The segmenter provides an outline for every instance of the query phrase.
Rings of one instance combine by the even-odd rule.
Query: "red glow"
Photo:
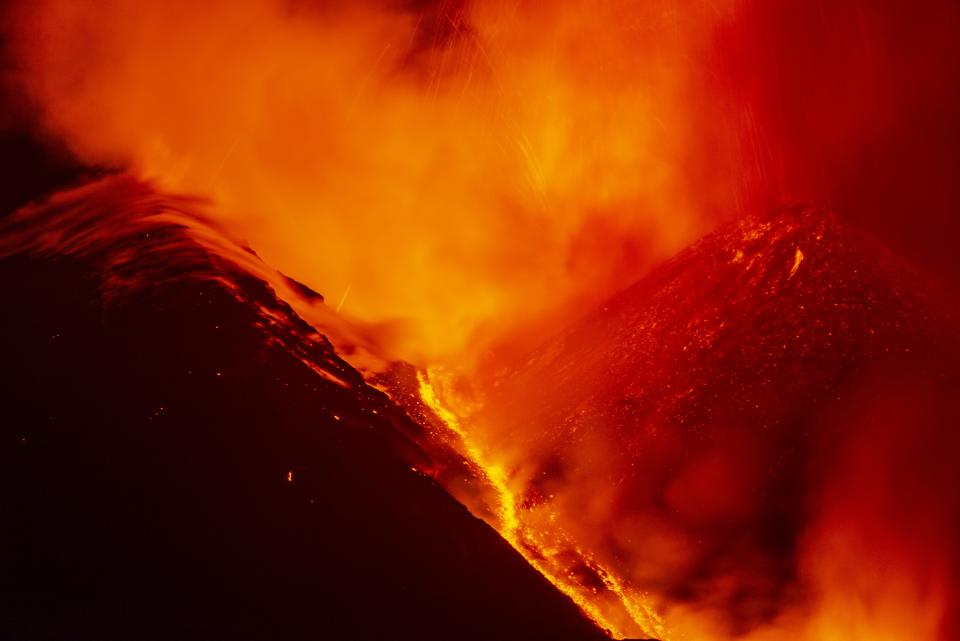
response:
[[[167,2],[38,0],[13,4],[8,37],[18,72],[12,82],[36,110],[30,123],[89,165],[117,168],[166,192],[192,194],[205,217],[165,213],[211,250],[264,279],[371,381],[400,361],[418,368],[418,386],[397,401],[433,422],[432,438],[458,449],[478,483],[451,482],[440,464],[425,470],[502,534],[525,558],[613,635],[682,639],[947,641],[958,633],[958,480],[949,456],[956,448],[952,325],[942,303],[960,281],[955,254],[958,233],[960,10],[953,3],[752,1],[470,2]],[[54,231],[36,241],[36,250],[69,253],[77,248]],[[113,191],[120,200],[144,185],[120,180]],[[902,262],[874,244],[872,234],[905,258]],[[247,242],[263,260],[237,248]]]

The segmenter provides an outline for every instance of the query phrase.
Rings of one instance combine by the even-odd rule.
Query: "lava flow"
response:
[[[451,430],[460,438],[463,453],[495,490],[495,520],[491,523],[509,543],[549,580],[574,601],[597,625],[620,638],[642,634],[662,635],[664,631],[659,619],[642,596],[626,592],[613,573],[608,572],[555,530],[532,528],[521,521],[518,499],[511,486],[513,481],[501,466],[490,461],[492,457],[474,444],[469,433],[465,432],[457,415],[444,405],[430,379],[442,376],[442,372],[434,371],[430,374],[418,373],[419,393],[424,403]],[[586,573],[598,579],[586,589],[582,582]],[[557,514],[552,514],[550,521],[555,520]]]

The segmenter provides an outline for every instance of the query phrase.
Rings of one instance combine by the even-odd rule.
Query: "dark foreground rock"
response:
[[[0,557],[0,638],[21,640],[242,639],[409,639],[588,640],[604,636],[488,526],[474,517],[417,468],[430,458],[411,438],[419,428],[345,363],[259,280],[203,250],[176,224],[155,222],[100,229],[137,212],[185,208],[183,201],[165,201],[143,185],[120,179],[89,188],[6,223],[4,233],[19,240],[0,258],[0,353],[3,357],[0,445],[0,504],[4,513]],[[64,238],[36,237],[58,229]]]

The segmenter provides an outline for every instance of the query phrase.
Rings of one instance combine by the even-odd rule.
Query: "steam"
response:
[[[209,197],[233,235],[246,239],[267,262],[319,291],[348,318],[382,327],[390,355],[423,364],[445,361],[468,364],[503,337],[602,299],[699,235],[721,215],[737,210],[736,144],[722,123],[721,101],[711,91],[701,59],[713,29],[730,7],[671,2],[427,3],[413,9],[390,2],[214,2],[112,0],[81,6],[68,0],[21,2],[13,10],[12,46],[43,129],[88,163],[126,169],[168,191]]]

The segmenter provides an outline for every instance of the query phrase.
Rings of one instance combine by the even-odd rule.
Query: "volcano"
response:
[[[881,632],[901,635],[912,616],[946,639],[957,624],[946,605],[956,601],[955,541],[940,537],[960,522],[954,468],[958,350],[951,308],[892,253],[820,209],[800,205],[736,222],[706,237],[520,358],[475,383],[487,394],[454,434],[417,389],[412,366],[398,364],[377,378],[385,394],[340,357],[321,326],[309,325],[277,292],[323,308],[321,294],[267,268],[251,248],[235,243],[205,218],[200,200],[163,195],[139,180],[117,175],[51,197],[6,217],[0,230],[5,406],[3,499],[12,524],[4,534],[3,635],[31,639],[278,638],[565,639],[688,635],[694,618],[701,638],[748,637],[772,627],[807,634],[783,621],[807,620],[830,628],[838,590],[861,607],[884,608]],[[862,595],[863,567],[879,586]]]
[[[331,639],[601,639],[603,635],[487,525],[472,516],[421,470],[441,454],[421,449],[422,428],[336,355],[328,341],[296,316],[263,280],[196,242],[196,202],[161,196],[146,184],[119,176],[66,192],[3,220],[0,295],[3,301],[4,407],[2,461],[4,513],[0,637],[14,639],[326,638]],[[235,246],[237,260],[259,262],[250,251]],[[319,295],[297,285],[299,293],[319,300]]]
[[[0,4],[0,499],[0,641],[207,639],[810,641],[960,640],[960,309],[960,180],[960,3],[954,0],[630,2],[479,0],[105,0],[10,0]]]
[[[599,566],[639,594],[648,594],[681,630],[692,611],[714,622],[707,638],[739,637],[779,623],[789,613],[816,619],[837,590],[860,607],[906,610],[906,621],[892,621],[873,633],[884,639],[910,637],[909,607],[892,596],[904,585],[956,585],[955,544],[928,532],[953,530],[958,521],[956,471],[941,449],[957,446],[958,350],[953,312],[923,278],[881,246],[828,213],[806,205],[792,205],[765,216],[748,217],[712,233],[519,360],[495,371],[481,410],[469,419],[490,451],[501,453],[498,463],[510,470],[525,538],[550,549],[557,574],[577,574],[577,568]],[[818,584],[820,574],[842,572],[865,554],[870,574],[832,588]],[[579,572],[578,589],[583,594],[597,593],[595,574]],[[846,560],[836,558],[833,536],[843,540]],[[956,605],[957,594],[947,587],[937,598]],[[922,587],[905,601],[929,604]],[[879,582],[866,595],[858,581]]]

